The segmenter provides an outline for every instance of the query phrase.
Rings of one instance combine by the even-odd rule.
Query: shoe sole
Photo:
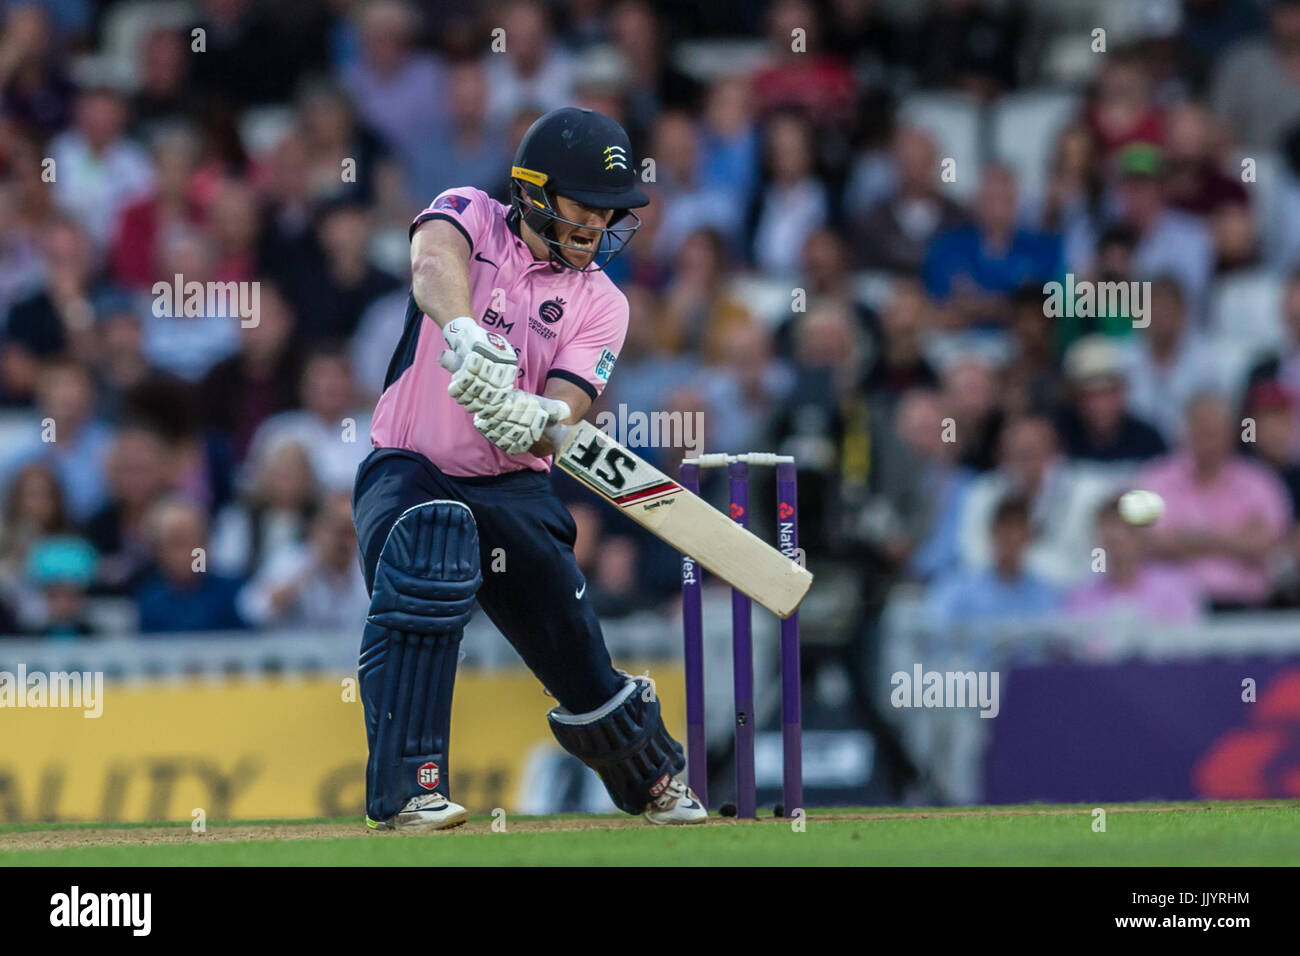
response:
[[[646,814],[642,814],[643,818],[647,820],[650,824],[658,826],[674,826],[696,825],[708,822],[708,817],[704,816],[697,819],[689,820],[669,820],[661,821],[655,820]]]
[[[456,828],[468,822],[469,816],[468,811],[463,810],[458,814],[436,821],[425,822],[397,825],[385,822],[378,822],[366,817],[366,825],[372,832],[418,832],[432,830],[446,830]]]

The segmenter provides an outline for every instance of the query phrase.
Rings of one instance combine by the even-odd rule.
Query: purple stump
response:
[[[738,818],[756,818],[755,743],[751,600],[740,591],[732,588],[733,664],[734,684],[736,797]],[[749,526],[748,466],[741,461],[729,464],[730,517],[744,528]]]
[[[800,642],[797,611],[780,624],[782,701],[783,781],[783,802],[786,815],[793,816],[796,809],[803,808],[802,776]],[[777,467],[777,522],[779,550],[793,560],[799,557],[796,469],[795,463],[779,463]]]
[[[681,560],[687,736],[688,784],[703,805],[708,807],[707,784],[707,739],[705,731],[704,676],[702,628],[701,581],[702,570],[690,556],[683,554]],[[680,483],[688,492],[699,493],[699,470],[696,464],[682,464],[680,472]]]

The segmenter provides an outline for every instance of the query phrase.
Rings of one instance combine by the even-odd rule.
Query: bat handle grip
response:
[[[544,431],[544,435],[557,453],[561,449],[568,438],[573,426],[559,423],[547,426]]]

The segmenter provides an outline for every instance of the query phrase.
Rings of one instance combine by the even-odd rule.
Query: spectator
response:
[[[442,121],[446,79],[443,65],[436,56],[412,50],[412,40],[418,35],[419,19],[414,7],[397,0],[380,0],[355,8],[361,35],[361,58],[343,71],[343,83],[364,122],[380,136],[408,170],[412,169],[430,136]]]
[[[207,230],[212,239],[214,251],[214,281],[220,283],[250,283],[255,273],[260,212],[257,196],[249,186],[237,181],[226,181],[216,193],[209,211]]]
[[[307,450],[299,444],[287,440],[280,443],[260,461],[239,501],[229,504],[217,514],[212,535],[212,568],[233,577],[250,578],[261,574],[270,558],[279,552],[299,547],[307,538],[309,526],[317,510],[317,484]]]
[[[78,523],[90,516],[104,501],[106,493],[104,464],[112,433],[96,416],[93,381],[84,367],[66,359],[57,359],[42,366],[37,379],[36,420],[30,424],[26,439],[5,450],[0,470],[11,475],[24,465],[37,461],[46,463],[56,474],[66,499],[71,520]]]
[[[786,377],[772,360],[772,338],[768,329],[757,321],[747,320],[735,325],[727,332],[716,337],[706,351],[711,368],[702,387],[715,420],[710,436],[718,448],[742,448],[765,447],[767,443],[766,427],[775,411]]]
[[[1095,237],[1091,234],[1078,234],[1079,246],[1072,254],[1071,266],[1094,284],[1096,293],[1108,288],[1128,288],[1136,273],[1136,256],[1139,237],[1136,229],[1122,221],[1111,221],[1095,240],[1095,253],[1090,249]],[[1097,333],[1124,339],[1134,333],[1136,316],[1133,296],[1098,296],[1093,309],[1085,311],[1071,309],[1056,318],[1058,347],[1062,354],[1067,347],[1081,336]],[[1085,246],[1090,247],[1088,252],[1081,251]]]
[[[1021,45],[1026,26],[1024,8],[1016,4],[992,6],[976,0],[941,0],[929,8],[915,31],[925,44],[920,59],[919,78],[928,87],[956,87],[975,96],[991,99],[1002,91],[1013,88],[1018,84],[1017,58],[1014,51]]]
[[[1022,227],[1017,222],[1017,189],[1013,173],[1006,167],[992,165],[985,168],[975,204],[974,221],[940,234],[929,247],[923,269],[926,291],[942,305],[948,327],[959,328],[1003,325],[1009,314],[1010,296],[1025,283],[1042,284],[1063,274],[1061,238]]]
[[[190,89],[190,60],[186,34],[170,27],[158,26],[148,32],[139,46],[138,63],[140,86],[132,98],[131,109],[136,132],[147,134],[158,127],[183,123],[198,108]]]
[[[938,159],[934,142],[928,134],[916,128],[902,127],[895,134],[891,150],[893,163],[897,173],[897,187],[888,197],[878,200],[853,219],[853,242],[857,262],[861,268],[916,274],[924,262],[926,253],[936,235],[956,228],[965,218],[965,213],[957,203],[939,192]]]
[[[32,546],[38,539],[70,533],[71,529],[62,490],[54,473],[47,464],[31,463],[18,470],[9,485],[5,495],[0,538],[0,591],[11,591],[22,578]]]
[[[353,200],[341,200],[321,208],[317,217],[315,232],[316,252],[301,262],[299,272],[282,275],[281,286],[299,322],[296,337],[300,342],[314,343],[351,337],[368,303],[398,287],[398,279],[373,264],[370,258],[370,221],[367,207]]]
[[[867,355],[866,337],[853,311],[843,303],[827,300],[815,305],[797,321],[794,331],[792,380],[787,393],[782,396],[773,425],[774,437],[780,452],[794,455],[800,464],[800,493],[804,546],[812,555],[835,546],[837,535],[839,482],[846,425],[846,406],[856,402]]]
[[[1031,572],[1056,586],[1070,586],[1088,574],[1095,509],[1104,498],[1113,493],[1113,480],[1090,469],[1069,463],[1061,454],[1052,422],[1046,416],[1032,415],[1008,421],[1001,436],[997,469],[974,479],[962,505],[957,537],[964,567],[973,570],[991,565],[995,550],[988,531],[998,502],[1012,494],[1026,498],[1037,533],[1025,556],[1025,565]]]
[[[203,231],[185,228],[166,237],[160,250],[163,280],[148,303],[150,307],[143,326],[145,354],[150,363],[189,383],[199,382],[212,367],[235,352],[239,344],[241,325],[255,318],[241,313],[240,305],[252,306],[251,287],[235,288],[235,296],[215,295],[217,287],[218,250],[211,235]]]
[[[422,150],[414,162],[412,174],[413,194],[423,202],[427,202],[446,189],[461,186],[472,186],[490,192],[496,189],[509,175],[502,124],[490,123],[487,116],[487,78],[482,65],[474,60],[452,65],[447,76],[447,119],[439,137],[439,148]]]
[[[89,233],[97,248],[104,248],[117,232],[121,215],[128,205],[144,196],[153,187],[153,173],[147,156],[136,144],[125,137],[127,105],[119,94],[106,88],[93,88],[81,92],[76,99],[74,126],[51,139],[49,153],[57,173],[53,188],[58,205],[65,214],[76,219]]]
[[[871,399],[891,404],[915,388],[932,388],[938,385],[938,376],[925,354],[925,338],[929,325],[929,304],[919,284],[912,280],[899,280],[894,283],[890,297],[883,309],[877,324],[862,316],[866,328],[876,333],[875,346],[862,388]]]
[[[75,537],[44,538],[34,544],[28,558],[26,570],[27,583],[39,594],[39,609],[34,611],[26,629],[33,636],[69,638],[84,637],[95,633],[87,615],[87,592],[94,578],[96,557],[93,549],[84,541]]]
[[[150,565],[151,553],[146,518],[150,507],[173,489],[172,465],[166,444],[154,430],[133,424],[122,428],[115,435],[105,463],[109,493],[107,502],[89,518],[85,525],[86,536],[99,555],[96,590],[111,594],[129,594],[141,583]]]
[[[264,456],[269,455],[282,443],[292,441],[307,449],[316,478],[326,490],[351,490],[358,466],[369,450],[370,415],[356,406],[355,386],[346,353],[338,346],[321,346],[306,358],[299,388],[302,409],[283,412],[266,419],[254,434],[245,467],[256,473]]]
[[[193,28],[202,30],[205,43],[204,54],[192,58],[192,87],[206,99],[219,101],[234,109],[285,99],[291,92],[293,79],[300,65],[296,52],[295,38],[278,26],[269,6],[255,5],[253,0],[203,0],[200,18]],[[298,23],[299,36],[307,31]]]
[[[358,388],[366,399],[377,399],[384,389],[393,353],[393,344],[399,340],[407,319],[407,311],[410,301],[410,290],[400,287],[372,301],[361,315],[356,332],[352,335],[348,348]],[[289,381],[297,380],[294,374]]]
[[[1141,462],[1163,454],[1167,448],[1157,429],[1127,411],[1127,385],[1124,372],[1124,355],[1118,346],[1106,336],[1095,335],[1081,338],[1071,346],[1064,359],[1065,374],[1071,390],[1071,403],[1061,414],[1058,427],[1065,453],[1071,458],[1103,463]]]
[[[853,76],[846,62],[836,55],[823,49],[819,11],[807,0],[775,0],[766,13],[769,62],[754,75],[753,85],[760,114],[769,116],[779,111],[793,111],[820,125],[847,126],[853,115]]]
[[[1216,113],[1226,118],[1240,144],[1248,148],[1276,149],[1284,131],[1300,120],[1300,2],[1296,0],[1274,0],[1269,14],[1269,36],[1260,40],[1243,42],[1232,50],[1219,64],[1214,76],[1211,99]]]
[[[1026,567],[1027,552],[1033,537],[1030,502],[1020,497],[1010,497],[998,503],[991,520],[992,563],[987,567],[963,570],[936,585],[927,597],[927,615],[933,626],[945,628],[957,627],[974,622],[1004,623],[1047,614],[1055,610],[1060,602],[1057,589]]]
[[[662,204],[654,213],[662,221],[651,242],[655,256],[663,262],[674,261],[689,234],[705,228],[718,232],[732,248],[739,248],[743,201],[734,188],[704,185],[700,180],[699,142],[693,118],[681,111],[665,111],[658,119],[653,132],[652,155],[656,157],[657,191],[651,206],[638,212],[646,213]]]
[[[140,631],[145,634],[243,629],[246,625],[235,604],[240,582],[206,569],[207,521],[201,509],[177,500],[163,500],[153,505],[149,512],[147,523],[155,570],[140,586],[136,593]]]
[[[1285,385],[1292,394],[1300,395],[1300,267],[1287,276],[1283,290],[1281,326],[1285,336],[1285,344],[1277,351],[1263,358],[1253,366],[1249,374],[1248,384],[1253,385],[1262,381],[1275,380]]]
[[[784,113],[773,117],[766,126],[764,145],[764,180],[751,201],[752,235],[752,257],[756,266],[765,273],[777,277],[792,275],[796,270],[799,252],[809,235],[830,221],[829,198],[824,185],[815,175],[811,130],[805,121],[796,114]]]
[[[1087,121],[1102,157],[1107,160],[1124,147],[1137,143],[1164,145],[1166,133],[1166,117],[1153,101],[1150,77],[1137,49],[1130,48],[1106,55],[1094,96],[1087,110]]]
[[[1067,248],[1071,247],[1079,231],[1093,229],[1101,217],[1106,182],[1098,147],[1092,131],[1085,122],[1075,122],[1065,127],[1058,135],[1037,209],[1037,225],[1043,231],[1064,235]]]
[[[0,180],[0,316],[7,315],[12,305],[39,286],[43,277],[44,264],[38,237],[24,226],[19,217],[18,187],[10,182]],[[0,388],[0,398],[4,394]]]
[[[634,147],[653,123],[654,117],[664,109],[695,109],[700,93],[699,83],[672,64],[661,20],[653,5],[643,0],[620,0],[610,12],[609,21],[610,31],[622,62],[628,107],[625,124]]]
[[[1201,596],[1194,580],[1185,574],[1168,566],[1148,563],[1145,559],[1145,533],[1121,518],[1117,498],[1111,498],[1098,510],[1097,527],[1104,563],[1095,569],[1099,579],[1074,589],[1065,597],[1064,608],[1068,613],[1084,616],[1130,614],[1144,620],[1163,623],[1185,623],[1200,617],[1202,610]]]
[[[1127,355],[1128,405],[1133,414],[1155,425],[1168,445],[1181,440],[1184,408],[1195,394],[1218,389],[1223,385],[1218,358],[1212,345],[1189,322],[1181,286],[1172,277],[1162,276],[1152,281],[1150,287],[1149,326],[1139,334]]]
[[[40,363],[57,358],[70,351],[82,358],[90,356],[94,317],[91,299],[97,288],[94,281],[96,256],[87,233],[75,222],[64,220],[45,231],[46,276],[40,288],[14,304],[5,322],[3,351],[0,355],[0,372],[3,376],[3,391],[11,403],[30,402],[38,383]]]
[[[290,628],[311,628],[315,631],[355,630],[363,624],[369,612],[370,599],[357,560],[357,546],[349,492],[329,495],[312,523],[310,540],[303,544],[288,545],[271,552],[263,569],[244,588],[239,597],[239,606],[243,617],[254,625]]]
[[[1286,489],[1293,514],[1300,514],[1300,453],[1297,449],[1296,398],[1290,390],[1276,382],[1264,381],[1252,387],[1246,397],[1245,406],[1246,426],[1254,431],[1242,445],[1246,453],[1271,469]]]
[[[40,137],[45,137],[63,128],[71,111],[73,89],[58,53],[47,12],[34,3],[5,5],[4,31],[0,36],[0,86],[3,114],[24,130]]]
[[[274,283],[262,282],[260,288],[260,308],[257,322],[239,327],[239,351],[210,368],[201,385],[202,405],[206,425],[227,438],[236,463],[243,460],[256,429],[269,417],[289,410],[296,405],[296,385],[300,376],[300,357],[292,347],[293,317]]]
[[[672,353],[699,354],[708,344],[725,346],[727,330],[751,321],[751,313],[747,305],[730,290],[730,267],[723,237],[714,230],[700,229],[687,236],[678,253],[674,278],[666,290],[659,315],[658,337],[662,346]]]
[[[1253,38],[1263,31],[1265,23],[1262,8],[1252,0],[1185,0],[1182,6],[1183,13],[1181,36],[1182,46],[1194,84],[1198,88],[1204,86],[1215,58],[1233,49],[1242,42]]]
[[[1036,410],[1059,407],[1064,398],[1056,352],[1056,335],[1059,331],[1059,321],[1046,315],[1042,289],[1027,284],[1014,294],[1009,330],[1009,358],[1003,369],[1003,404],[1007,412],[1014,415],[1024,415]]]
[[[732,192],[738,205],[751,191],[757,179],[759,163],[759,137],[754,115],[753,97],[749,85],[741,75],[720,77],[708,88],[699,133],[699,184],[705,189]]]
[[[512,0],[500,11],[499,20],[507,41],[504,55],[488,53],[484,58],[488,95],[488,118],[493,122],[505,124],[521,109],[530,107],[546,111],[571,104],[573,97],[573,65],[567,53],[552,41],[547,11],[538,0]]]
[[[316,200],[327,201],[350,195],[367,202],[373,200],[377,171],[389,161],[387,149],[378,137],[366,127],[357,123],[352,105],[341,88],[329,80],[314,80],[305,84],[298,97],[298,112],[307,153],[309,192]],[[421,155],[438,154],[442,150],[424,150]],[[450,91],[455,101],[456,91],[454,85]]]
[[[1161,151],[1145,144],[1135,144],[1119,152],[1117,159],[1123,180],[1120,189],[1121,219],[1135,230],[1138,239],[1134,257],[1134,270],[1140,277],[1167,273],[1176,277],[1182,286],[1189,309],[1198,318],[1204,314],[1208,285],[1213,275],[1214,261],[1213,239],[1205,226],[1195,217],[1167,206],[1163,185],[1164,161]]]
[[[1213,216],[1224,206],[1249,205],[1249,194],[1240,180],[1224,173],[1220,166],[1219,148],[1222,140],[1213,115],[1202,104],[1188,103],[1171,110],[1168,121],[1166,191],[1172,207],[1200,216]]]
[[[994,467],[998,444],[1006,416],[998,404],[996,372],[989,360],[975,354],[957,356],[942,371],[942,389],[945,405],[953,422],[953,429],[961,463],[972,470],[986,471]]]
[[[957,445],[948,439],[944,419],[948,417],[942,395],[936,390],[917,387],[904,394],[894,408],[892,421],[886,431],[888,448],[876,457],[875,469],[877,497],[858,519],[859,525],[867,524],[867,537],[874,538],[895,567],[905,567],[908,576],[926,582],[959,571],[958,522],[962,501],[973,475],[957,461]]]
[[[123,212],[120,225],[111,249],[111,270],[116,282],[133,290],[149,290],[155,281],[163,277],[159,252],[163,232],[179,227],[197,228],[202,224],[203,210],[193,188],[199,145],[193,134],[186,130],[172,130],[158,136],[154,141],[152,154],[156,173],[155,187],[152,192],[127,206]]]
[[[1233,450],[1236,443],[1231,411],[1225,400],[1213,393],[1195,396],[1188,406],[1185,443],[1175,453],[1150,465],[1136,480],[1136,485],[1162,495],[1167,512],[1152,529],[1151,540],[1154,556],[1190,574],[1207,596],[1216,611],[1263,605],[1273,588],[1267,564],[1293,516],[1283,483],[1264,465],[1242,457]]]

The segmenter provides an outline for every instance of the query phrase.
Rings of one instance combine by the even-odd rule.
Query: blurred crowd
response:
[[[813,566],[841,569],[862,601],[879,606],[899,581],[923,584],[934,621],[1116,610],[1171,621],[1223,610],[1300,605],[1300,214],[1300,105],[1300,0],[1152,0],[1153,16],[1114,34],[1100,52],[1089,30],[1125,5],[1099,0],[1038,4],[1008,0],[718,0],[515,0],[473,3],[326,0],[8,1],[0,55],[0,633],[82,635],[115,628],[147,632],[337,626],[366,614],[348,502],[355,467],[369,450],[368,421],[406,312],[409,220],[444,188],[475,185],[505,201],[513,145],[540,112],[569,103],[597,108],[626,125],[653,201],[631,246],[608,270],[630,300],[632,325],[615,376],[596,409],[699,416],[706,450],[777,450],[799,459],[802,543]],[[678,586],[675,554],[555,478],[579,523],[579,556],[603,614],[668,607]],[[985,124],[1015,98],[1054,91],[1076,98],[1060,122],[1025,129],[1044,143],[1039,170],[988,149],[954,164],[956,125],[927,123],[913,103],[948,104]],[[159,314],[155,282],[259,283],[258,317]],[[1043,284],[1069,281],[1149,283],[1149,299],[1079,315],[1052,314]],[[1119,518],[1117,494],[1135,486],[1159,492],[1168,512],[1154,528],[1136,529]],[[1066,81],[1050,69],[1051,37],[1076,29],[1087,70]],[[682,447],[644,449],[674,474]]]

